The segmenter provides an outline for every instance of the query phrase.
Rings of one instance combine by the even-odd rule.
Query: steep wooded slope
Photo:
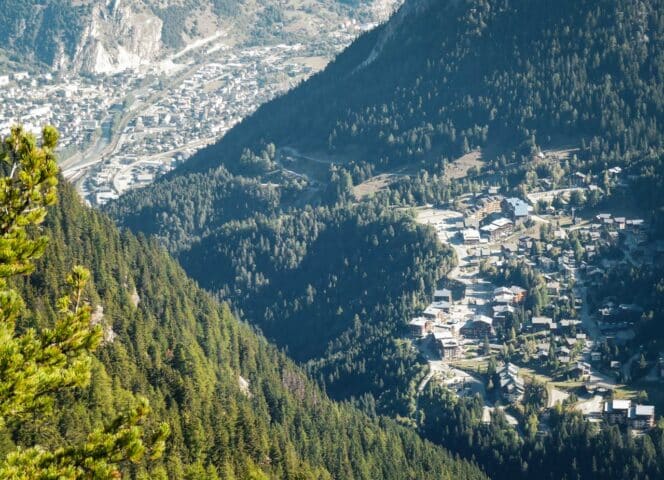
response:
[[[119,232],[108,218],[83,206],[71,188],[64,185],[59,206],[50,211],[45,232],[52,238],[48,250],[29,282],[22,285],[26,302],[37,315],[31,320],[36,324],[48,323],[54,313],[49,309],[62,286],[64,275],[74,263],[89,266],[93,276],[86,295],[96,311],[95,318],[104,325],[107,343],[99,349],[90,390],[63,398],[58,418],[45,420],[35,428],[16,427],[0,432],[2,450],[24,441],[61,445],[65,438],[76,438],[86,427],[106,421],[127,401],[125,391],[144,394],[151,400],[154,420],[168,421],[173,432],[163,462],[163,478],[296,478],[300,479],[357,478],[482,478],[482,474],[470,464],[452,459],[445,451],[419,439],[416,434],[387,420],[367,417],[348,406],[332,403],[294,364],[249,328],[235,320],[227,307],[219,304],[187,278],[180,267],[154,242]],[[126,467],[135,476],[145,475],[141,466]]]
[[[434,1],[411,0],[386,24],[361,37],[322,72],[297,89],[265,105],[215,145],[203,151],[175,175],[192,170],[203,170],[223,164],[236,165],[242,148],[256,148],[263,141],[295,146],[305,151],[332,153],[341,159],[365,161],[383,169],[401,165],[434,167],[443,158],[453,159],[475,147],[495,144],[508,151],[529,149],[533,143],[544,144],[560,138],[583,147],[583,156],[614,156],[625,164],[641,161],[642,156],[662,152],[661,124],[664,98],[661,81],[664,68],[662,53],[664,24],[661,0],[559,0],[480,0]]]

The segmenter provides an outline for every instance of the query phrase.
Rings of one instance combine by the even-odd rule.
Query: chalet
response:
[[[587,182],[587,177],[584,173],[576,171],[573,175],[573,181],[576,186],[582,186],[586,184]]]
[[[586,362],[577,362],[574,369],[578,376],[581,376],[590,375],[591,373],[592,368],[590,364]]]
[[[501,304],[505,305],[513,303],[514,299],[514,295],[511,290],[505,287],[501,287],[494,290],[493,295],[493,304]]]
[[[631,408],[629,421],[632,428],[640,430],[654,427],[655,423],[655,407],[651,405],[636,405]]]
[[[479,222],[477,219],[470,217],[465,217],[463,223],[463,227],[467,229],[479,229]]]
[[[519,237],[518,244],[520,249],[524,250],[532,248],[533,243],[536,241],[534,238],[526,235]]]
[[[444,339],[439,342],[439,347],[442,358],[451,360],[461,358],[462,351],[458,340],[449,338],[451,339]]]
[[[492,254],[491,249],[487,248],[480,248],[478,249],[478,253],[477,255],[482,259],[486,259],[492,256]]]
[[[451,290],[445,288],[443,289],[439,289],[434,292],[434,301],[437,302],[442,302],[440,301],[448,302],[452,302],[452,294]]]
[[[501,252],[504,256],[506,258],[513,258],[517,256],[519,252],[519,249],[517,245],[509,244],[503,244],[501,247]]]
[[[518,304],[522,303],[525,300],[526,296],[527,290],[521,287],[512,285],[509,289],[512,293],[514,295],[513,302],[513,303]]]
[[[556,357],[559,362],[565,364],[567,364],[571,362],[570,349],[564,346],[561,346],[556,349]]]
[[[537,343],[537,351],[536,358],[537,358],[544,361],[548,360],[549,354],[549,350],[550,344],[545,342],[541,343]]]
[[[425,337],[428,333],[432,331],[432,327],[433,325],[431,321],[423,317],[416,317],[411,320],[408,325],[411,333],[415,338],[421,338]]]
[[[634,231],[638,231],[644,227],[645,221],[642,219],[632,219],[630,220],[626,220],[626,228],[628,228]]]
[[[528,218],[530,214],[531,208],[526,202],[518,198],[514,197],[512,198],[508,198],[504,200],[502,206],[503,210],[507,215],[511,217],[513,221],[517,221],[524,220]]]
[[[492,318],[481,315],[476,315],[460,329],[460,332],[464,337],[481,339],[487,336],[493,336],[494,334]]]
[[[552,318],[548,317],[539,316],[537,317],[532,317],[531,323],[533,332],[537,332],[553,330],[557,327]]]
[[[542,269],[546,271],[552,271],[555,265],[555,261],[543,255],[538,257],[538,262]]]
[[[499,378],[501,395],[508,401],[512,403],[519,401],[525,390],[524,382],[518,374],[519,368],[511,363],[506,363],[503,367],[496,372]]]
[[[449,313],[451,308],[451,303],[447,301],[434,301],[428,306],[435,309],[443,311],[445,313]]]
[[[434,307],[434,306],[430,305],[423,311],[422,316],[426,319],[432,322],[442,322],[445,318],[445,314],[443,310]]]
[[[547,289],[547,293],[550,295],[555,296],[559,295],[561,287],[560,283],[555,281],[551,281],[546,284]]]
[[[476,229],[471,228],[463,230],[462,234],[463,240],[466,245],[478,245],[480,242],[480,232]]]
[[[558,322],[558,328],[559,332],[564,333],[571,333],[573,329],[577,327],[582,323],[580,320],[570,319],[563,319]]]
[[[484,226],[480,229],[483,234],[488,237],[491,242],[495,241],[508,235],[512,232],[514,227],[513,222],[506,218],[502,217],[495,220],[489,224]]]
[[[513,306],[509,305],[495,305],[492,307],[494,319],[499,318],[505,318],[509,315],[515,315],[516,310]]]

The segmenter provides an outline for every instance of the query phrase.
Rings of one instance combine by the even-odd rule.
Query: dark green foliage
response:
[[[88,293],[94,307],[103,306],[103,326],[112,328],[116,338],[100,348],[90,389],[81,395],[62,398],[65,406],[58,422],[49,422],[37,431],[9,432],[15,442],[28,435],[49,444],[59,444],[65,438],[80,436],[81,426],[100,423],[124,404],[127,390],[145,395],[153,408],[155,421],[167,421],[173,431],[162,463],[168,478],[201,478],[196,472],[209,471],[212,464],[223,478],[261,477],[261,471],[273,478],[370,478],[482,478],[478,470],[467,463],[455,461],[442,450],[420,440],[415,433],[384,419],[370,419],[347,406],[332,403],[293,363],[233,317],[228,308],[217,303],[193,283],[156,243],[116,231],[110,220],[82,206],[71,188],[64,188],[60,205],[49,214],[46,233],[52,239],[37,272],[22,287],[26,301],[40,314],[33,320],[39,324],[52,316],[49,306],[59,288],[61,275],[74,263],[84,263],[93,271]],[[250,383],[246,394],[240,386],[240,375]],[[131,470],[133,475],[142,476],[142,467]]]
[[[57,307],[57,313],[46,326],[33,327],[29,319],[31,313],[14,284],[33,271],[35,261],[43,256],[49,237],[41,235],[40,228],[49,207],[55,204],[58,169],[54,152],[59,134],[53,127],[47,126],[42,130],[42,141],[39,146],[34,136],[23,131],[21,127],[14,127],[0,145],[0,211],[0,373],[0,434],[4,440],[0,456],[0,477],[18,480],[76,479],[81,478],[109,479],[118,477],[120,464],[127,462],[138,463],[151,448],[150,459],[161,457],[169,430],[167,424],[161,424],[149,447],[143,441],[143,430],[140,425],[150,412],[146,399],[140,399],[114,420],[93,429],[88,427],[84,441],[73,441],[69,438],[56,444],[44,445],[44,439],[24,434],[57,416],[56,397],[89,386],[92,374],[92,355],[102,340],[101,327],[92,321],[91,308],[83,294],[90,274],[84,267],[74,266],[67,278],[67,294],[49,305]],[[16,433],[13,446],[9,438],[12,432]]]
[[[382,213],[379,206],[339,207],[308,209],[272,218],[261,216],[242,222],[230,222],[179,256],[186,270],[206,288],[227,298],[269,337],[284,347],[294,359],[309,363],[312,375],[323,380],[329,393],[340,399],[370,393],[377,398],[380,410],[409,414],[412,384],[420,374],[416,353],[396,340],[404,334],[404,324],[415,306],[422,304],[434,289],[436,280],[450,269],[451,253],[441,248],[431,230],[415,226],[408,216]]]
[[[662,0],[630,1],[464,0],[453,2],[409,2],[388,24],[361,37],[324,71],[295,90],[263,107],[231,132],[222,142],[203,151],[182,170],[205,170],[222,162],[231,165],[244,147],[255,148],[264,138],[280,146],[292,144],[310,151],[328,150],[347,157],[361,151],[365,161],[383,169],[406,163],[431,168],[442,166],[441,158],[454,158],[477,146],[496,145],[509,152],[529,154],[532,148],[555,136],[580,145],[585,138],[583,155],[604,161],[612,158],[623,163],[640,163],[662,151],[661,119],[663,97],[661,92]]]
[[[0,48],[11,49],[13,55],[27,55],[30,59],[51,65],[61,52],[69,56],[73,56],[84,27],[84,21],[90,10],[88,6],[72,6],[71,0],[44,0],[40,1],[12,0],[1,0],[0,5]]]
[[[223,167],[212,173],[174,179],[174,183],[163,190],[157,196],[149,198],[143,197],[139,191],[128,194],[127,202],[113,207],[113,214],[123,219],[122,223],[133,230],[156,236],[173,252],[178,252],[187,248],[195,241],[199,241],[230,220],[242,220],[250,216],[256,211],[268,213],[273,212],[279,204],[282,194],[280,190],[250,178],[232,176]],[[134,199],[137,203],[129,208],[124,208]]]
[[[637,438],[619,431],[616,426],[601,429],[586,420],[577,412],[567,412],[559,408],[553,409],[548,420],[549,433],[544,436],[519,437],[513,427],[509,426],[503,414],[494,414],[488,424],[482,424],[482,402],[478,399],[459,400],[439,388],[428,387],[421,400],[424,420],[421,425],[423,435],[434,441],[444,443],[462,456],[475,459],[494,479],[525,479],[538,478],[554,480],[564,478],[589,479],[656,479],[664,475],[664,432],[658,427]]]
[[[222,167],[211,173],[175,178],[158,197],[143,197],[141,191],[134,192],[110,208],[115,217],[132,229],[155,235],[174,252],[179,252],[179,258],[186,271],[207,289],[227,300],[295,359],[309,364],[310,372],[325,384],[327,391],[338,399],[370,394],[376,397],[378,410],[407,415],[413,412],[412,384],[422,374],[416,353],[398,340],[404,333],[405,322],[433,291],[436,283],[451,267],[451,252],[440,247],[433,231],[412,225],[412,219],[404,214],[389,213],[381,202],[356,206],[346,202],[326,207],[291,208],[282,214],[283,204],[294,203],[299,187],[296,181],[277,188],[251,178],[232,176]],[[256,155],[245,152],[242,157],[271,159],[275,154]],[[344,191],[331,196],[346,198],[349,193]]]

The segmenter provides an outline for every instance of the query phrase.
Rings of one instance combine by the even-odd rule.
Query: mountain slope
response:
[[[290,251],[289,244],[300,250],[310,248],[299,229],[264,228],[263,216],[272,220],[284,212],[305,220],[307,204],[351,202],[350,187],[375,173],[427,170],[428,179],[443,178],[447,162],[476,147],[499,153],[485,158],[485,167],[508,184],[523,174],[538,145],[560,141],[581,147],[574,167],[586,172],[618,164],[651,184],[640,191],[649,206],[661,206],[657,185],[662,185],[661,157],[664,137],[659,129],[664,103],[661,0],[620,1],[476,0],[441,1],[409,0],[388,23],[362,36],[323,71],[287,94],[267,104],[228,133],[218,144],[204,149],[184,165],[146,189],[129,193],[108,208],[121,225],[158,236],[170,250],[179,254],[185,268],[206,287],[220,293],[254,291],[238,305],[285,347],[300,346],[299,330],[289,327],[279,331],[279,319],[288,327],[296,307],[284,304],[284,290],[303,292],[320,279],[313,268],[302,285],[296,269],[273,277],[261,262],[269,246],[273,258]],[[342,349],[334,354],[334,341],[323,345],[307,345],[305,349],[326,350],[331,356],[298,358],[317,363],[357,352],[357,358],[332,369],[334,380],[344,371],[346,383],[365,369],[362,359],[369,349]],[[412,186],[370,203],[379,216],[389,202],[413,204],[429,186],[419,178]],[[332,281],[329,293],[337,295],[327,312],[326,322],[337,325],[335,311],[345,304],[366,305],[360,289],[347,290]],[[405,312],[412,311],[433,286],[433,280],[424,276],[421,288],[404,287],[405,297],[414,298],[387,323],[403,326]],[[369,282],[390,282],[418,271],[420,254],[393,263],[406,266],[391,276],[379,275],[380,269],[361,272]],[[316,252],[339,271],[323,271],[336,279],[344,274],[347,256],[330,247]],[[385,259],[402,251],[379,241],[378,248],[355,239],[348,247],[366,253],[375,247]],[[338,338],[359,338],[353,330],[343,330]],[[399,336],[398,327],[380,331],[382,335]],[[338,230],[334,242],[344,242],[347,232]],[[361,324],[378,321],[359,312]],[[277,314],[265,301],[282,305]],[[453,188],[445,185],[447,199]],[[305,257],[294,255],[296,265]],[[229,234],[237,227],[243,234]],[[256,276],[247,283],[248,272]]]
[[[623,162],[638,161],[638,156],[662,151],[661,129],[657,129],[664,100],[661,78],[663,70],[661,0],[616,1],[481,0],[433,1],[409,0],[388,23],[359,38],[326,69],[292,92],[263,106],[217,144],[203,151],[180,171],[203,171],[223,163],[233,170],[242,148],[256,149],[263,141],[276,143],[277,147],[292,146],[315,155],[332,154],[340,161],[356,159],[386,170],[400,165],[433,167],[442,165],[441,158],[453,159],[475,147],[496,146],[505,152],[522,151],[533,143],[544,144],[560,139],[578,146],[598,141],[601,154],[620,151]]]
[[[0,38],[2,45],[19,64],[27,59],[62,70],[79,71],[94,73],[111,73],[127,69],[135,69],[161,59],[167,54],[204,39],[223,34],[231,44],[240,43],[259,44],[279,42],[294,43],[314,38],[323,29],[334,29],[352,19],[370,23],[380,18],[394,2],[383,0],[366,4],[333,0],[317,0],[291,1],[275,3],[264,0],[171,0],[166,2],[154,0],[115,0],[104,2],[91,1],[51,0],[43,1],[1,0],[0,7],[5,14],[0,19]]]
[[[62,399],[62,412],[58,419],[47,419],[35,429],[19,428],[0,431],[0,452],[22,441],[61,444],[64,438],[75,438],[83,425],[96,425],[108,418],[125,403],[126,390],[147,395],[154,410],[153,419],[168,421],[172,431],[162,468],[163,478],[321,478],[419,478],[483,478],[474,466],[451,458],[445,451],[419,439],[415,433],[386,420],[369,418],[347,406],[332,403],[299,369],[246,326],[236,321],[227,307],[219,304],[195,285],[156,243],[117,230],[109,219],[83,206],[71,187],[64,185],[59,205],[50,211],[45,232],[52,240],[35,274],[21,286],[27,304],[38,314],[31,320],[36,324],[49,322],[54,312],[50,311],[68,269],[75,263],[87,265],[94,274],[86,295],[95,309],[95,319],[104,325],[106,344],[100,348],[90,390]],[[146,475],[141,466],[127,467],[132,477]]]

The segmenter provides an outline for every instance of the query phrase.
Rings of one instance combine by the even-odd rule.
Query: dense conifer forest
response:
[[[196,286],[168,254],[153,241],[126,232],[120,233],[108,218],[83,206],[71,186],[61,185],[59,204],[49,210],[43,234],[49,238],[48,246],[33,275],[16,283],[32,313],[22,325],[42,329],[53,323],[55,300],[62,290],[67,271],[76,264],[87,265],[92,275],[83,295],[92,308],[93,321],[100,325],[104,339],[94,359],[89,387],[60,394],[54,415],[4,424],[0,436],[2,457],[19,445],[60,446],[81,438],[90,428],[102,425],[129,404],[134,393],[148,398],[153,411],[145,428],[153,431],[159,422],[166,422],[171,430],[163,460],[123,465],[130,477],[211,479],[222,478],[321,478],[483,478],[483,474],[475,467],[418,438],[416,433],[383,418],[369,418],[346,404],[335,404],[307,378],[306,374],[246,325],[237,321],[229,309]]]
[[[408,317],[419,308],[454,264],[453,254],[438,243],[432,230],[414,226],[407,207],[429,203],[446,203],[491,184],[506,194],[522,195],[542,177],[551,178],[552,187],[566,187],[573,172],[597,176],[609,166],[621,166],[631,187],[617,192],[606,176],[599,183],[607,198],[574,199],[580,209],[621,203],[636,206],[662,238],[662,136],[663,12],[661,0],[475,0],[443,1],[411,0],[386,24],[362,36],[321,73],[275,101],[266,104],[213,145],[147,189],[129,193],[107,208],[114,220],[140,235],[120,234],[132,244],[156,246],[141,235],[151,235],[177,257],[187,273],[242,318],[273,340],[334,398],[350,400],[369,414],[386,413],[396,416],[428,438],[477,463],[494,478],[659,478],[662,474],[663,433],[660,426],[636,439],[612,427],[601,431],[564,407],[552,411],[547,435],[537,435],[537,425],[527,421],[527,431],[517,432],[500,414],[484,425],[477,400],[457,400],[432,387],[417,400],[413,386],[423,376],[422,359],[400,339]],[[252,339],[258,345],[230,344],[231,378],[226,380],[237,404],[258,402],[276,389],[286,400],[265,400],[271,416],[275,405],[289,404],[293,387],[268,360],[294,370],[284,355],[258,341],[244,325],[212,343],[224,346],[224,337]],[[119,320],[116,333],[129,344],[143,337],[153,370],[139,377],[153,388],[171,392],[171,375],[186,384],[196,369],[180,370],[196,353],[161,340],[155,344],[148,330],[139,337]],[[661,273],[631,269],[606,277],[604,289],[626,289],[661,321]],[[325,469],[334,477],[359,476],[354,464],[322,462],[333,453],[302,451],[303,430],[263,424],[259,414],[254,421],[265,432],[280,431],[303,469]],[[253,444],[245,456],[220,459],[242,473],[255,466],[279,473],[286,471],[285,461],[267,467],[259,461],[272,443]],[[157,307],[176,338],[182,337],[179,315],[202,319],[199,310],[182,299]],[[195,427],[175,415],[173,433],[187,449],[191,438],[207,438],[210,414]],[[353,188],[378,173],[394,173],[396,181],[360,202]],[[455,158],[480,151],[484,161],[460,180],[447,175]],[[553,166],[534,161],[542,148],[572,146],[579,149],[574,156]],[[208,346],[213,331],[192,322],[189,330],[208,357],[221,354]],[[154,264],[172,265],[162,251],[145,262],[134,253],[132,269],[150,276]],[[234,382],[238,374],[257,387],[257,376],[276,379],[248,398]],[[372,425],[377,421],[403,440],[417,441],[389,422],[358,417]],[[239,434],[230,431],[219,440],[230,446]],[[181,401],[177,398],[154,408],[158,413]],[[663,336],[661,326],[648,331],[650,338]],[[323,394],[301,379],[312,397]],[[301,414],[310,422],[326,416]],[[101,270],[127,275],[111,265]],[[194,293],[211,302],[210,297],[192,286]],[[165,282],[140,294],[163,290]],[[126,291],[137,283],[128,275]],[[203,413],[213,409],[201,400]],[[192,462],[202,459],[186,450]],[[467,464],[458,467],[474,475]]]

